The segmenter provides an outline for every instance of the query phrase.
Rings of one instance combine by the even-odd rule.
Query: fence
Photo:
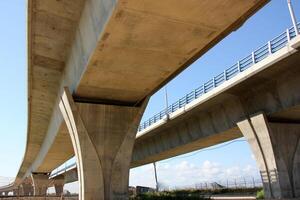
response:
[[[200,182],[195,184],[191,185],[176,187],[171,187],[160,185],[160,190],[177,190],[182,189],[201,190],[207,190],[226,189],[245,189],[258,188],[262,188],[263,186],[262,180],[260,178],[256,178],[252,177],[250,178],[242,177],[242,178],[213,181]]]
[[[162,119],[167,115],[174,112],[189,103],[212,90],[231,78],[244,71],[255,64],[261,61],[270,55],[276,52],[284,47],[290,40],[296,36],[294,28],[293,27],[288,29],[256,50],[249,55],[238,61],[233,65],[211,79],[199,87],[184,96],[169,106],[165,109],[156,114],[152,117],[140,124],[138,131],[139,132],[145,129],[151,125]],[[298,23],[298,29],[300,30],[299,25]]]

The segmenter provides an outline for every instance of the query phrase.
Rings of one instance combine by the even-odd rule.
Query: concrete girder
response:
[[[300,123],[279,123],[269,122],[263,113],[260,113],[252,116],[250,118],[237,123],[240,130],[248,141],[255,156],[261,175],[265,192],[265,197],[269,199],[272,198],[300,198],[300,147],[299,143],[300,137]]]
[[[65,89],[59,105],[70,134],[75,154],[77,158],[77,164],[79,183],[79,199],[128,199],[128,191],[129,173],[130,165],[135,138],[138,126],[148,101],[148,99],[139,107],[134,107],[110,105],[81,103],[75,103],[67,88]]]

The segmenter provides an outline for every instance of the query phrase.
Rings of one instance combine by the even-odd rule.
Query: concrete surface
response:
[[[63,89],[67,86],[77,102],[83,102],[114,105],[136,106],[141,104],[145,99],[198,58],[215,44],[231,32],[236,29],[249,17],[265,4],[268,0],[240,1],[236,0],[196,1],[192,0],[175,2],[171,0],[160,2],[149,0],[142,1],[136,0],[112,0],[72,0],[56,1],[28,0],[28,130],[25,154],[14,184],[0,189],[0,191],[11,190],[17,187],[27,177],[33,172],[48,173],[67,160],[74,154],[72,144],[58,106]]]
[[[266,198],[300,198],[300,147],[299,143],[300,137],[300,123],[290,122],[269,122],[264,114],[260,113],[252,116],[245,120],[238,122],[238,126],[250,145],[254,154],[262,177],[264,188]]]
[[[28,139],[26,153],[17,178],[28,176],[30,171],[39,172],[49,172],[73,155],[71,141],[64,140],[68,143],[62,153],[61,142],[56,137],[64,125],[58,107],[59,100],[57,96],[64,86],[68,86],[76,98],[81,101],[96,101],[132,105],[141,102],[147,95],[151,94],[164,83],[187,66],[192,60],[196,59],[222,38],[233,30],[237,28],[252,14],[268,1],[263,0],[249,1],[184,1],[171,2],[167,1],[163,4],[158,4],[154,1],[74,1],[58,1],[51,3],[35,0],[30,0],[29,5],[29,81],[29,114]],[[143,80],[143,85],[135,83]],[[56,14],[64,11],[63,14]],[[126,52],[125,57],[122,52]]]
[[[148,130],[148,132],[137,137],[135,144],[131,166],[139,166],[148,163],[217,144],[237,138],[243,135],[236,124],[259,112],[266,112],[266,117],[272,122],[271,127],[280,126],[275,129],[290,133],[287,137],[281,133],[280,137],[286,137],[279,140],[275,143],[283,142],[279,146],[280,152],[276,154],[268,153],[268,159],[270,170],[268,176],[273,177],[273,172],[275,167],[275,177],[268,182],[265,181],[264,168],[260,167],[263,175],[267,196],[269,182],[273,184],[275,197],[297,197],[299,192],[299,184],[300,178],[298,174],[299,170],[298,164],[299,160],[297,150],[297,142],[299,138],[293,129],[297,130],[298,125],[294,125],[300,123],[300,97],[299,93],[300,69],[298,64],[300,61],[300,53],[288,46],[287,46],[269,58],[264,62],[258,64],[245,71],[227,83],[189,105],[170,116],[170,120],[165,123]],[[263,142],[264,149],[272,149],[269,141]],[[260,155],[254,148],[254,153],[260,161]],[[280,171],[274,163],[276,158],[280,166]],[[278,180],[281,176],[280,186]]]
[[[59,175],[61,176],[57,176],[53,181],[53,183],[55,190],[57,196],[61,196],[63,193],[65,182],[65,176],[63,175]]]
[[[60,108],[68,128],[74,148],[74,150],[77,160],[77,167],[79,183],[79,199],[128,199],[129,171],[133,147],[137,130],[142,116],[148,101],[147,99],[140,107],[135,107],[108,105],[81,103],[75,103],[67,88],[66,88],[61,98]]]
[[[34,196],[45,196],[47,192],[47,190],[50,185],[49,175],[48,174],[40,173],[32,173],[31,177],[32,177],[33,182]]]
[[[242,134],[235,123],[247,118],[249,115],[264,111],[271,120],[291,122],[300,121],[300,115],[299,111],[300,103],[299,87],[300,77],[300,69],[298,64],[300,61],[300,53],[288,46],[285,47],[273,55],[260,62],[223,84],[191,103],[171,114],[168,121],[163,123],[159,126],[152,129],[151,127],[143,134],[137,137],[135,144],[132,162],[132,167],[139,166],[193,151],[242,137]]]

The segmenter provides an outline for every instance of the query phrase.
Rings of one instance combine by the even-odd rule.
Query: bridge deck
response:
[[[25,155],[16,178],[14,187],[32,172],[49,172],[64,162],[73,155],[72,146],[65,129],[61,114],[58,108],[59,96],[65,86],[69,87],[75,98],[79,101],[88,101],[100,103],[135,105],[139,104],[145,97],[152,94],[164,84],[198,58],[215,44],[231,32],[236,29],[249,17],[265,4],[268,0],[244,1],[219,0],[215,1],[167,1],[163,3],[150,0],[143,1],[135,0],[128,1],[124,0],[114,1],[109,0],[99,1],[95,0],[89,1],[80,0],[54,1],[28,0],[28,7],[28,92],[28,129]]]

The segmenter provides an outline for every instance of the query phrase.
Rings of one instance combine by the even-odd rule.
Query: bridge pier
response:
[[[50,176],[46,173],[32,173],[31,177],[32,177],[34,193],[34,196],[46,196],[47,190],[50,182],[49,177]]]
[[[22,185],[19,185],[18,188],[18,195],[20,196],[24,196],[24,191]]]
[[[142,106],[138,107],[81,103],[75,103],[72,97],[66,88],[60,101],[60,108],[69,131],[72,141],[75,154],[77,158],[77,164],[79,184],[79,199],[97,199],[101,200],[118,199],[128,199],[129,170],[131,161],[133,147],[138,126],[148,100],[145,100]]]
[[[60,176],[55,178],[54,182],[54,186],[55,190],[57,196],[61,196],[63,193],[64,186],[65,182],[64,177],[65,176],[61,175]]]
[[[287,198],[300,198],[300,147],[299,143],[300,137],[300,123],[287,123],[269,122],[264,114],[260,113],[245,120],[238,123],[236,123],[243,134],[248,141],[255,156],[261,175],[265,192],[265,197],[268,199],[274,198],[278,199]]]
[[[13,189],[13,196],[19,196],[19,188],[15,188],[17,189]]]
[[[22,190],[22,195],[27,196],[32,196],[33,194],[33,188],[31,184],[32,183],[23,183],[20,188],[21,192]]]

